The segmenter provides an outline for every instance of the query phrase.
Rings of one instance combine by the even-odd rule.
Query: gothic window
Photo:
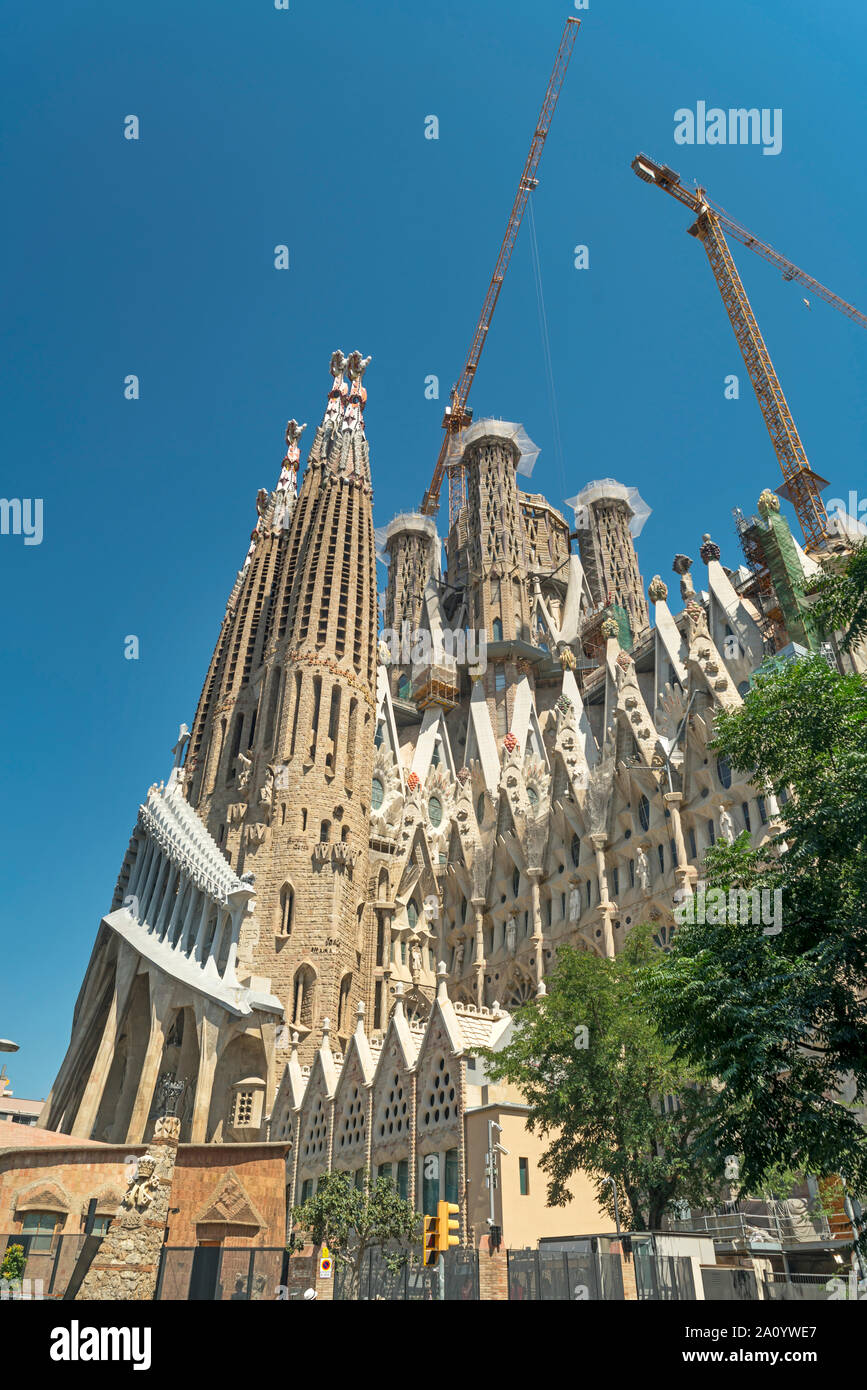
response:
[[[765,825],[768,823],[768,818],[766,806],[766,799],[762,796],[757,797],[757,803],[760,819],[762,824]]]
[[[322,820],[320,828],[320,843],[328,843],[330,839],[331,827],[331,822],[328,820]]]
[[[344,1109],[338,1141],[338,1148],[342,1150],[350,1150],[358,1144],[363,1142],[365,1126],[365,1104],[363,1094],[358,1086],[354,1086]]]
[[[419,1115],[419,1130],[429,1129],[454,1119],[457,1115],[456,1088],[448,1067],[445,1056],[441,1055],[437,1060],[430,1079],[422,1091]]]
[[[293,921],[294,903],[294,893],[291,886],[287,881],[280,890],[277,920],[277,934],[288,937],[291,933]]]
[[[379,1110],[376,1133],[379,1140],[385,1142],[408,1133],[409,1127],[408,1101],[405,1095],[403,1083],[399,1073],[394,1071],[388,1091],[384,1096]]]
[[[744,820],[745,827],[747,831],[752,831],[749,804],[747,801],[743,802],[741,807]]]
[[[516,867],[512,874],[512,892],[513,896],[517,897],[520,889],[520,872]]]
[[[712,818],[708,823],[708,840],[710,847],[715,844],[716,837],[715,824]]]
[[[266,719],[265,738],[265,744],[267,748],[271,748],[273,744],[278,704],[280,695],[282,670],[281,666],[276,666],[272,673]]]
[[[442,821],[442,804],[438,797],[430,796],[428,804],[428,812],[431,823],[435,829],[439,827]]]
[[[630,887],[634,887],[635,881],[635,863],[634,859],[629,859],[629,869]]]
[[[644,795],[639,798],[638,809],[638,814],[639,820],[642,830],[647,831],[649,827],[650,811],[648,798]]]
[[[612,887],[615,899],[619,896],[619,868],[615,866],[612,870]]]
[[[315,980],[315,976],[310,966],[304,966],[297,971],[294,984],[292,1022],[307,1028],[312,1027],[313,1019],[313,1000]]]
[[[492,640],[495,642],[501,642],[503,639],[503,630],[501,618],[494,618],[492,626]]]
[[[660,873],[664,873],[665,866],[664,853],[664,846],[660,843],[657,847],[658,858],[659,862]]]
[[[339,725],[340,699],[340,687],[336,685],[332,687],[328,734],[329,745],[327,750],[325,762],[327,767],[332,768],[334,764],[334,755]]]
[[[338,1010],[338,1032],[342,1033],[346,1031],[349,1001],[352,982],[352,974],[345,975],[341,983],[340,990]]]
[[[411,899],[407,907],[407,917],[410,928],[414,929],[418,921],[419,911],[418,905],[414,899]]]
[[[698,857],[697,852],[697,848],[696,837],[694,828],[690,827],[688,830],[688,838],[689,842],[690,858],[694,860]]]
[[[573,866],[578,866],[580,857],[580,839],[577,834],[573,834],[570,848],[571,858]]]
[[[732,772],[731,767],[727,759],[721,754],[717,759],[717,772],[720,783],[722,787],[727,789],[731,786],[732,778]]]

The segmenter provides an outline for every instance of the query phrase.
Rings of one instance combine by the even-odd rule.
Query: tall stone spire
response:
[[[310,1060],[309,1038],[324,1014],[334,1020],[339,1037],[352,1033],[354,1002],[367,996],[368,953],[363,924],[367,879],[368,833],[376,685],[376,589],[369,450],[364,421],[367,392],[362,382],[369,358],[337,351],[331,357],[332,384],[295,500],[300,425],[291,420],[287,429],[288,449],[277,490],[259,496],[259,525],[225,619],[193,729],[188,783],[190,798],[236,871],[256,873],[256,906],[239,944],[239,964],[253,976],[268,976],[272,992],[284,1002],[287,1020],[299,1033],[301,1058]]]

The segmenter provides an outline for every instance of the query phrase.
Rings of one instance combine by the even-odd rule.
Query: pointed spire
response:
[[[405,1020],[405,1013],[403,997],[404,987],[402,981],[397,981],[394,987],[395,1001],[394,1015],[395,1019]]]
[[[438,1002],[443,1003],[448,1001],[447,973],[448,974],[446,963],[442,960],[438,962],[437,973],[437,998]]]

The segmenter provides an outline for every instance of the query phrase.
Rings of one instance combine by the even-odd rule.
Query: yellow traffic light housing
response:
[[[437,1217],[431,1216],[424,1216],[423,1235],[423,1266],[430,1266],[436,1265],[438,1257],[438,1224]]]
[[[440,1252],[452,1247],[460,1245],[460,1238],[459,1209],[458,1205],[441,1200],[438,1204],[436,1221],[437,1229],[437,1248]]]

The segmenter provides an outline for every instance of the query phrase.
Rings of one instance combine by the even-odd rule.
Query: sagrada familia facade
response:
[[[762,492],[756,517],[737,516],[743,553],[729,566],[709,535],[699,540],[700,570],[685,553],[675,556],[676,593],[657,575],[644,592],[633,538],[642,504],[633,490],[611,479],[590,483],[576,497],[574,526],[548,500],[517,486],[526,436],[516,424],[478,419],[462,436],[463,506],[442,548],[432,517],[408,512],[375,534],[364,378],[368,359],[334,353],[326,408],[298,486],[302,425],[289,421],[286,457],[275,489],[259,491],[250,546],[231,591],[190,732],[183,725],[168,782],[151,787],[139,814],[75,1009],[71,1042],[39,1123],[81,1138],[136,1143],[151,1137],[167,1080],[184,1087],[178,1106],[182,1142],[292,1139],[294,1180],[303,1185],[325,1166],[406,1168],[412,1190],[420,1134],[449,1161],[473,1081],[473,1049],[502,1037],[512,1009],[542,994],[562,943],[612,958],[637,923],[651,919],[663,950],[672,936],[675,903],[694,890],[707,847],[747,830],[757,844],[779,828],[784,811],[709,750],[716,713],[739,705],[758,668],[821,647],[804,590],[818,566],[794,541],[774,492]],[[380,636],[376,574],[378,557],[389,569]]]

